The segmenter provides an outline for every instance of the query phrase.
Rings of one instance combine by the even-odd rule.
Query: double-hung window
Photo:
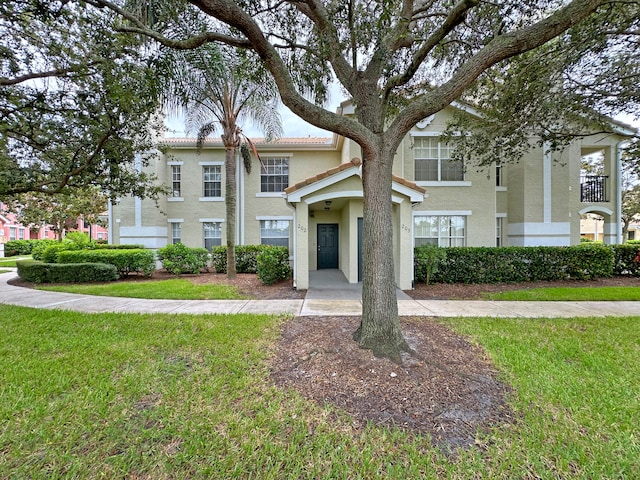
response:
[[[260,220],[260,230],[261,244],[265,245],[284,246],[289,247],[290,227],[290,222],[287,220]]]
[[[181,165],[171,165],[172,188],[172,197],[181,197]]]
[[[220,165],[205,165],[203,168],[203,197],[221,197],[221,184],[222,178]]]
[[[449,144],[443,142],[437,137],[414,137],[415,181],[464,181],[464,170],[462,161],[452,159],[451,156],[453,149]]]
[[[173,245],[181,242],[181,223],[179,222],[171,222],[170,225],[171,225],[172,241]]]
[[[289,158],[262,158],[261,175],[261,192],[283,192],[289,185]]]
[[[221,246],[222,231],[221,222],[203,222],[204,238],[204,245],[206,249],[211,250],[215,246]]]
[[[461,215],[455,215],[451,216],[443,215],[430,215],[428,216],[414,216],[414,234],[415,246],[428,245],[434,245],[442,247],[466,246],[466,217]]]

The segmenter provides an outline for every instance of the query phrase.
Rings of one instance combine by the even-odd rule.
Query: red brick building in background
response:
[[[13,213],[0,213],[0,244],[4,244],[12,240],[47,239],[56,239],[58,234],[48,226],[43,226],[39,228],[30,228],[20,223],[17,218],[17,215]],[[80,231],[88,234],[92,240],[99,240],[108,241],[108,229],[100,225],[85,223],[81,216],[77,221],[77,227],[68,231]],[[4,204],[0,203],[0,212],[4,211]]]

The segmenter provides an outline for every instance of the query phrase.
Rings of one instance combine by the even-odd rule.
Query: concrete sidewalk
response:
[[[298,316],[338,316],[361,315],[362,303],[358,298],[341,299],[337,298],[315,298],[309,294],[305,300],[153,300],[83,295],[43,291],[13,286],[6,283],[17,274],[16,272],[0,274],[0,303],[35,308],[69,310],[84,312],[176,313],[188,314],[239,313],[283,313]],[[640,315],[640,302],[516,302],[480,301],[413,300],[408,297],[397,300],[400,316],[462,317],[510,317],[533,318],[551,317],[620,316]]]

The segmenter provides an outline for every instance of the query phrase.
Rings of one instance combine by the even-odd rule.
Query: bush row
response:
[[[265,245],[235,245],[236,269],[236,273],[257,273],[257,256],[271,246]],[[227,246],[220,246],[212,248],[211,255],[211,264],[216,273],[226,273],[227,267]]]
[[[102,263],[113,265],[121,277],[126,276],[132,273],[141,273],[148,277],[155,271],[155,256],[153,250],[141,249],[115,250],[105,249],[97,250],[68,250],[62,251],[57,254],[57,263]]]
[[[23,280],[36,283],[61,283],[84,282],[96,282],[113,281],[118,279],[118,274],[115,266],[102,263],[76,263],[58,264],[44,263],[40,261],[30,260],[21,260],[16,263],[19,277]]]
[[[289,278],[291,271],[289,264],[289,255],[288,248],[264,245],[243,245],[235,247],[237,273],[257,273],[259,278],[264,284],[269,285],[281,280]],[[209,256],[208,250],[201,248],[191,248],[178,243],[159,249],[158,257],[165,269],[169,272],[177,274],[184,273],[197,273],[207,268]],[[227,246],[220,246],[213,249],[211,253],[211,265],[217,273],[226,273],[227,268]]]
[[[9,257],[21,255],[31,255],[34,249],[42,245],[46,246],[57,243],[57,240],[49,239],[35,239],[31,240],[12,240],[5,243],[5,256]]]
[[[610,245],[584,244],[579,246],[561,247],[459,247],[441,248],[429,246],[416,247],[414,257],[415,278],[417,282],[454,283],[489,283],[601,278],[616,275],[640,275],[640,247],[632,245]]]
[[[175,274],[192,273],[196,274],[208,268],[209,251],[204,248],[194,248],[188,247],[181,243],[170,244],[165,247],[158,250],[158,258],[161,262],[164,269],[171,273]]]

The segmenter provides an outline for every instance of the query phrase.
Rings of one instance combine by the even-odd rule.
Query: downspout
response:
[[[616,244],[623,244],[622,231],[622,154],[624,147],[629,141],[625,140],[624,141],[618,142],[616,146],[616,220]]]
[[[113,205],[111,201],[109,201],[108,204],[108,239],[107,243],[112,244],[113,244]]]
[[[241,160],[241,154],[236,150],[236,168],[239,173],[236,180],[237,184],[236,189],[237,193],[236,218],[237,218],[236,225],[236,239],[235,241],[236,245],[244,245],[244,191],[243,187],[244,183],[244,166]]]
[[[285,197],[286,204],[293,210],[293,223],[292,227],[293,233],[293,252],[292,259],[293,267],[292,265],[293,273],[293,289],[297,291],[297,227],[297,211],[296,206],[289,202]]]

